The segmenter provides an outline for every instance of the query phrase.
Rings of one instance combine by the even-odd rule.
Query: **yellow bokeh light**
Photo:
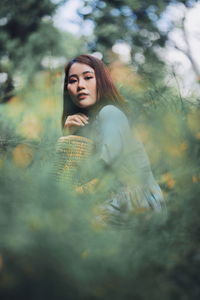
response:
[[[33,153],[32,149],[28,146],[23,144],[20,144],[16,146],[12,153],[14,164],[20,167],[27,167],[32,161],[33,157]]]
[[[165,145],[165,149],[166,153],[167,153],[172,156],[177,157],[181,156],[188,148],[188,144],[185,142],[181,142],[183,143],[173,144]]]
[[[81,257],[82,259],[86,259],[89,255],[89,250],[87,249],[85,250],[81,253]]]
[[[27,138],[34,139],[39,139],[42,129],[41,122],[39,119],[39,118],[32,114],[29,114],[25,116],[22,122],[19,126],[18,131],[21,135]]]
[[[114,82],[116,82],[124,87],[125,87],[133,91],[140,90],[142,85],[141,82],[141,80],[138,74],[137,74],[128,66],[119,61],[115,61],[109,66],[112,78],[113,78]]]
[[[40,107],[40,115],[44,116],[45,117],[49,116],[53,116],[55,115],[55,111],[57,111],[56,99],[52,98],[46,98],[42,100]]]
[[[139,124],[141,125],[137,126],[136,131],[135,130],[136,135],[139,139],[140,140],[145,144],[149,141],[147,140],[150,140],[150,133],[146,126]]]
[[[171,173],[168,172],[168,173],[163,174],[161,177],[161,182],[166,184],[169,189],[170,187],[170,189],[174,187],[176,183],[176,182]]]
[[[12,97],[9,102],[9,105],[7,105],[7,113],[6,113],[8,117],[13,118],[21,114],[25,111],[25,105],[20,97],[14,96],[16,97]]]
[[[193,183],[197,183],[199,180],[197,176],[192,176],[192,181]]]
[[[196,137],[197,140],[200,140],[200,132],[197,132]]]

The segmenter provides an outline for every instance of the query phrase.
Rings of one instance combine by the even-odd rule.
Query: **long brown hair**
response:
[[[115,86],[111,77],[109,70],[101,60],[91,55],[81,55],[68,62],[65,68],[65,77],[64,81],[63,102],[62,126],[63,127],[68,116],[79,112],[86,113],[87,110],[77,107],[72,101],[68,92],[67,88],[69,71],[71,67],[74,63],[80,63],[85,64],[89,66],[94,69],[96,78],[97,86],[97,104],[100,108],[108,104],[113,104],[117,106],[126,111],[126,102],[122,96],[120,95]]]

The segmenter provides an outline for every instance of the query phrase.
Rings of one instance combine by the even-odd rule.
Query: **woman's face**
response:
[[[67,89],[71,98],[75,105],[81,108],[86,108],[91,106],[95,104],[97,100],[97,95],[96,78],[94,69],[89,66],[88,65],[76,62],[77,63],[72,64],[72,65],[69,71],[67,86]]]

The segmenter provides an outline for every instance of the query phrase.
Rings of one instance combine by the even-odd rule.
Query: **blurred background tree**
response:
[[[114,59],[110,52],[117,43],[124,43],[130,50],[130,63],[135,67],[137,71],[147,76],[152,80],[152,76],[153,74],[158,81],[161,75],[159,71],[164,62],[160,58],[157,52],[159,47],[164,47],[170,30],[175,24],[168,24],[169,30],[166,32],[160,28],[158,22],[161,18],[169,5],[181,3],[187,8],[191,7],[198,1],[191,1],[187,0],[175,1],[170,0],[166,1],[154,1],[150,0],[146,1],[131,1],[127,0],[105,1],[95,1],[85,0],[83,7],[79,11],[80,16],[85,20],[90,21],[94,24],[94,33],[91,39],[88,43],[88,46],[91,51],[99,51],[104,54],[104,59],[109,63]]]
[[[39,68],[41,64],[41,60],[48,52],[59,51],[59,32],[52,26],[51,17],[59,4],[53,4],[50,0],[40,2],[32,0],[29,0],[25,2],[19,1],[13,1],[3,0],[0,4],[0,20],[1,28],[0,41],[1,45],[0,56],[0,72],[4,74],[4,78],[2,78],[1,103],[10,99],[13,93],[13,75],[20,72],[27,77],[31,76],[35,70]]]
[[[1,46],[0,53],[0,81],[1,87],[0,98],[0,102],[6,102],[13,96],[14,92],[13,90],[14,86],[22,86],[30,81],[36,71],[49,67],[51,63],[58,66],[63,65],[66,60],[66,56],[70,56],[70,49],[73,48],[73,54],[79,43],[81,42],[69,33],[61,32],[54,26],[52,18],[59,6],[64,4],[67,0],[54,1],[46,0],[45,1],[29,0],[23,2],[19,0],[15,1],[3,0],[0,4],[0,26],[1,30],[0,35],[0,42]]]

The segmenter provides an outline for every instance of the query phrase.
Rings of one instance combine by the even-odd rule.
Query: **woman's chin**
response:
[[[95,104],[93,103],[87,103],[89,102],[82,100],[84,101],[80,101],[78,105],[80,108],[88,108],[93,106]]]

